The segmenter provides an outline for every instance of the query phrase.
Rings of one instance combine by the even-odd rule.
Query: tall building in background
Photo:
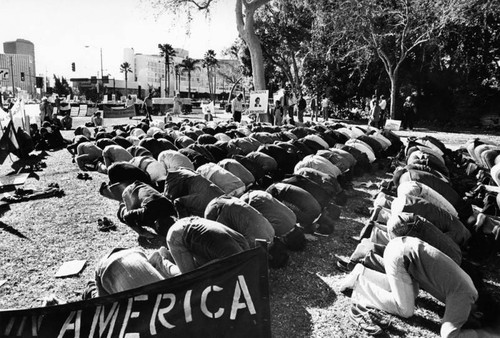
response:
[[[28,40],[18,39],[15,41],[3,42],[4,54],[0,54],[0,87],[12,87],[12,83],[14,83],[14,87],[26,90],[29,94],[33,94],[36,82],[35,49],[34,44]]]

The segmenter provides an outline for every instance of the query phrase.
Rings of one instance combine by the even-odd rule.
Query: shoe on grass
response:
[[[344,292],[348,289],[353,289],[358,279],[359,275],[363,272],[364,268],[363,264],[358,263],[354,268],[344,279],[340,287],[340,292]]]
[[[366,312],[370,316],[371,320],[383,329],[388,329],[391,325],[393,317],[389,314],[384,311],[378,309],[367,307],[365,307],[359,304],[355,304],[359,311]]]
[[[377,324],[373,321],[368,311],[362,311],[357,304],[353,304],[349,311],[349,319],[359,328],[371,335],[378,335],[384,332],[382,328]]]
[[[335,255],[336,260],[337,259],[336,263],[336,267],[341,271],[344,272],[349,273],[354,269],[355,265],[355,264],[338,256]]]

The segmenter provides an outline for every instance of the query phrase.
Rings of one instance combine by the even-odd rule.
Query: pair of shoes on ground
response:
[[[341,271],[344,272],[349,273],[354,269],[355,265],[355,264],[336,255],[335,256],[336,260],[337,259],[336,263],[336,267]]]
[[[87,180],[92,180],[92,177],[87,173],[79,173],[77,176],[78,179]]]
[[[104,232],[110,231],[111,230],[115,230],[117,229],[115,224],[107,218],[105,217],[102,218],[104,219],[98,219],[98,230]]]
[[[372,308],[367,308],[359,304],[353,304],[350,309],[349,314],[350,320],[360,328],[366,332],[371,335],[378,335],[383,333],[385,328],[386,329],[391,326],[392,318],[390,315],[380,310]]]

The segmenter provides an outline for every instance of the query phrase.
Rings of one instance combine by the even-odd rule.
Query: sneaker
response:
[[[359,275],[363,272],[364,268],[364,266],[363,265],[358,263],[354,268],[344,279],[340,287],[340,292],[344,292],[348,289],[353,289],[358,279]]]
[[[86,300],[90,299],[98,297],[97,296],[97,287],[95,281],[96,280],[89,280],[85,288],[82,293],[82,300]]]
[[[373,322],[375,323],[383,329],[388,329],[391,325],[393,317],[384,311],[377,309],[373,308],[365,307],[359,304],[356,304],[357,308],[361,311],[367,312]]]
[[[350,309],[349,314],[349,319],[360,328],[364,331],[371,335],[378,335],[384,332],[382,328],[377,324],[373,321],[368,311],[364,311],[359,308],[357,304],[353,304]]]
[[[336,267],[341,271],[344,272],[349,273],[353,270],[355,265],[352,263],[348,261],[341,258],[342,257],[335,256],[337,259],[336,263]]]

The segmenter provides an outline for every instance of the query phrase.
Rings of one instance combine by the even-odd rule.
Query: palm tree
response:
[[[214,101],[215,103],[216,85],[215,72],[215,68],[218,67],[218,61],[216,58],[216,53],[211,49],[206,52],[202,61],[202,63],[203,67],[207,69],[207,73],[209,90],[211,97],[212,101]]]
[[[170,64],[172,61],[174,56],[176,56],[176,52],[173,47],[169,44],[158,44],[158,48],[160,49],[160,56],[164,57],[165,59],[165,96],[168,97],[169,95],[170,80],[169,76]]]
[[[128,78],[128,74],[129,72],[132,73],[131,65],[127,62],[125,62],[120,65],[120,71],[121,73],[125,73],[125,96],[127,96],[128,86],[127,87]]]
[[[188,97],[191,98],[191,72],[199,69],[201,68],[197,65],[201,62],[198,60],[194,59],[187,57],[178,65],[180,65],[182,72],[187,72],[188,76]]]
[[[180,80],[181,68],[180,64],[176,64],[174,67],[175,77],[175,84],[176,90],[179,94],[180,92]]]

